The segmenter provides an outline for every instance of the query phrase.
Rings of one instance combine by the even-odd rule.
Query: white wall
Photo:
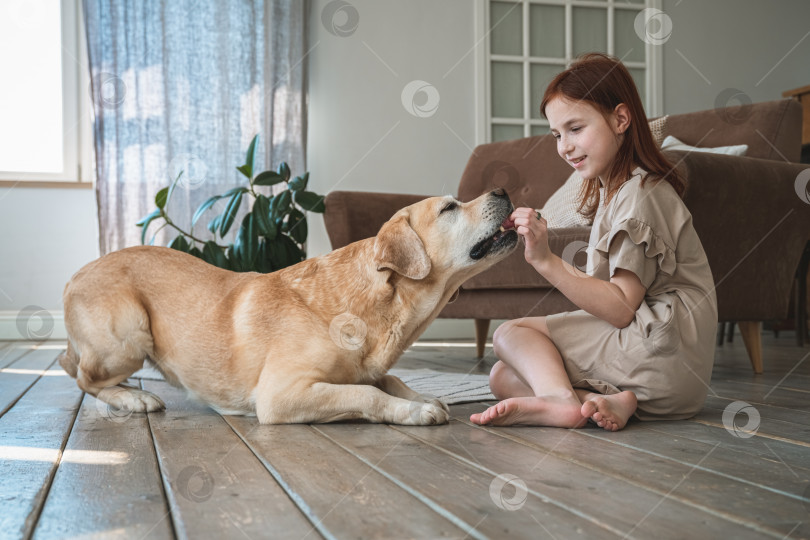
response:
[[[780,99],[783,91],[810,85],[810,3],[806,0],[777,0],[765,2],[760,0],[664,0],[662,7],[672,21],[672,35],[663,47],[664,85],[664,114],[675,114],[710,109],[728,104],[734,106],[746,99],[753,103]],[[730,88],[742,91],[739,97],[726,101],[724,91]]]
[[[27,187],[0,188],[0,282],[0,339],[21,339],[16,323],[20,311],[28,306],[38,306],[46,311],[41,317],[52,317],[54,324],[52,338],[64,338],[64,330],[61,324],[62,291],[66,282],[80,267],[98,257],[98,250],[95,193],[89,189],[28,188]],[[41,328],[43,321],[39,316],[25,322],[25,327],[35,333]]]
[[[467,0],[432,1],[356,0],[350,2],[357,12],[335,14],[339,24],[347,17],[356,17],[357,27],[351,35],[340,37],[329,32],[322,19],[328,0],[313,1],[310,31],[310,99],[308,159],[312,189],[324,194],[334,190],[353,190],[440,195],[456,192],[458,181],[474,144],[474,51],[473,4]],[[401,96],[406,84],[420,79],[435,87],[439,97],[438,107],[432,116],[419,118],[406,111]],[[312,222],[309,252],[313,255],[329,252],[330,244],[318,218]],[[417,104],[422,104],[428,95],[416,94]]]

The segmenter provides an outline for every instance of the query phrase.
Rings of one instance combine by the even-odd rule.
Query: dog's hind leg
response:
[[[68,330],[71,336],[69,348],[60,359],[61,365],[72,375],[76,377],[79,388],[91,395],[117,409],[121,409],[131,412],[144,412],[160,410],[166,406],[155,394],[121,384],[129,377],[143,366],[144,361],[153,349],[153,341],[148,329],[148,320],[144,311],[130,308],[130,312],[118,312],[112,319],[114,324],[106,328],[85,326]]]
[[[164,409],[165,405],[162,400],[150,392],[135,388],[122,384],[127,378],[138,370],[143,364],[143,359],[136,365],[133,361],[133,368],[114,374],[107,371],[102,367],[99,371],[96,359],[92,353],[84,353],[81,358],[77,379],[78,386],[89,394],[117,409],[133,412],[150,412]],[[85,358],[90,358],[86,363]]]

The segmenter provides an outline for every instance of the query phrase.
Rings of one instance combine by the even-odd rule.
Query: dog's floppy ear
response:
[[[403,213],[395,216],[383,225],[376,237],[374,247],[374,260],[377,266],[377,270],[390,269],[410,279],[420,280],[426,277],[431,269],[431,263],[422,241],[410,225],[407,214]]]

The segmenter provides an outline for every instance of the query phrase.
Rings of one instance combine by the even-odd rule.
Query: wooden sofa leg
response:
[[[758,321],[738,321],[738,325],[747,351],[755,374],[763,374],[763,369],[761,335],[761,323]]]
[[[483,358],[490,323],[490,319],[475,319],[476,348],[476,353],[478,359]]]

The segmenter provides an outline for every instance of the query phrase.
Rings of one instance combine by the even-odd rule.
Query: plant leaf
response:
[[[152,212],[146,216],[136,223],[136,226],[140,226],[139,227],[143,226],[150,221],[161,214],[160,208]]]
[[[258,250],[258,236],[254,221],[254,215],[249,212],[243,219],[238,235],[239,253],[244,268],[247,272],[253,269]]]
[[[259,240],[256,260],[255,264],[255,268],[257,272],[263,273],[267,273],[271,271],[270,265],[266,255],[267,244],[265,240],[260,238]]]
[[[257,143],[259,135],[255,135],[250,144],[246,156],[246,161],[244,166],[247,170],[247,175],[248,179],[252,179],[252,172],[254,168],[254,159],[255,147]]]
[[[217,195],[210,198],[203,203],[195,212],[192,219],[191,225],[193,227],[205,211],[214,205],[217,201],[224,196]]]
[[[169,188],[164,205],[165,206],[167,206],[173,192],[183,173],[182,169],[176,178],[169,187]]]
[[[170,248],[186,253],[188,253],[191,247],[184,235],[180,234],[172,240],[169,246]]]
[[[146,245],[145,238],[148,228],[152,221],[161,215],[161,210],[157,209],[152,212],[148,215],[141,219],[136,225],[142,227],[141,236],[141,241],[142,245]]]
[[[244,165],[236,167],[237,170],[250,180],[252,171],[246,166],[248,165]]]
[[[290,214],[289,221],[290,219],[289,234],[299,244],[303,244],[306,240],[308,232],[307,220],[304,214],[297,209],[293,209]]]
[[[256,177],[253,181],[253,185],[266,186],[274,185],[283,182],[284,178],[275,172],[273,171],[265,171],[256,176]]]
[[[286,215],[288,213],[292,199],[292,191],[286,190],[276,195],[279,200],[277,205],[275,209],[275,214],[277,217]]]
[[[224,237],[227,233],[233,223],[240,206],[242,197],[242,192],[240,191],[233,195],[222,217],[222,221],[220,227],[220,236]]]
[[[228,267],[227,260],[224,249],[217,245],[215,241],[210,240],[205,243],[203,250],[203,259],[207,262],[218,267],[227,269]]]
[[[155,202],[156,206],[160,209],[164,208],[167,201],[168,192],[170,188],[167,186],[158,191],[155,197]]]
[[[277,172],[282,177],[285,182],[289,180],[291,173],[289,166],[286,162],[281,162],[278,167]]]
[[[219,228],[224,214],[220,214],[214,218],[210,221],[207,227],[209,231],[213,234],[216,234],[217,229]]]
[[[294,241],[289,236],[282,236],[281,239],[285,250],[287,254],[287,266],[295,264],[304,260],[305,255]]]
[[[295,176],[288,184],[289,188],[290,189],[295,192],[303,190],[306,186],[306,182],[303,177],[299,176]]]
[[[317,213],[323,213],[325,209],[324,197],[313,192],[309,191],[300,191],[295,193],[295,203],[302,207],[304,210]]]
[[[254,221],[258,231],[258,234],[262,236],[266,236],[270,230],[271,226],[269,215],[270,201],[266,196],[259,194],[256,198],[251,212],[254,216]]]
[[[233,188],[224,193],[225,194],[220,195],[220,198],[224,198],[231,197],[235,194],[238,193],[245,193],[249,191],[249,188],[242,186],[243,187],[239,187]]]

